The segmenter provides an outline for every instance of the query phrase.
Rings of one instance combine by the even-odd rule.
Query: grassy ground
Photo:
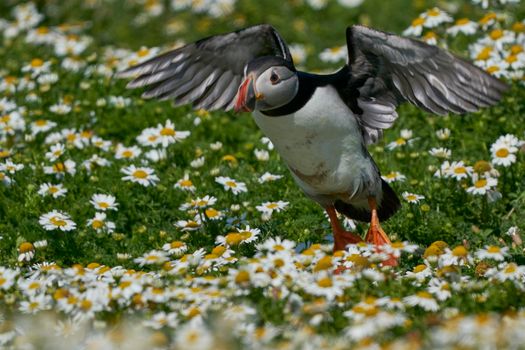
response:
[[[75,57],[86,65],[76,73],[62,67],[65,56],[57,54],[51,45],[26,44],[25,33],[9,38],[5,34],[0,51],[0,80],[12,76],[20,82],[26,77],[35,87],[2,92],[0,98],[14,102],[26,126],[12,133],[1,129],[0,148],[4,165],[9,161],[25,166],[14,173],[4,172],[4,185],[0,185],[0,265],[26,274],[30,265],[53,263],[65,269],[76,264],[87,266],[91,263],[152,271],[158,271],[158,265],[142,265],[136,259],[173,241],[183,241],[190,253],[202,248],[208,253],[217,246],[216,239],[249,225],[261,229],[257,242],[233,247],[242,265],[213,270],[212,276],[232,276],[238,282],[240,266],[249,266],[251,257],[259,251],[254,245],[278,236],[297,242],[301,248],[329,241],[330,227],[321,208],[305,197],[294,183],[276,152],[269,149],[269,161],[258,160],[253,151],[267,149],[261,140],[263,136],[248,114],[194,111],[187,107],[173,108],[169,102],[142,101],[139,92],[126,90],[125,83],[112,77],[86,73],[97,64],[108,64],[104,54],[107,46],[132,49],[166,45],[177,40],[191,41],[205,36],[263,22],[272,23],[288,42],[303,44],[307,57],[301,65],[307,69],[333,69],[341,65],[321,61],[318,54],[325,48],[344,44],[344,31],[347,25],[361,23],[399,33],[421,12],[435,5],[454,12],[455,19],[467,15],[477,20],[487,12],[465,1],[367,1],[358,8],[344,8],[334,2],[317,11],[301,1],[238,1],[234,13],[217,18],[187,10],[177,12],[167,11],[137,24],[143,6],[140,2],[112,1],[37,1],[37,9],[46,16],[40,24],[51,27],[67,24],[66,35],[85,35],[91,38],[89,46]],[[523,248],[508,233],[509,228],[525,229],[525,167],[523,147],[516,151],[516,161],[508,167],[493,166],[499,173],[496,190],[502,194],[499,200],[490,203],[485,195],[471,195],[465,190],[473,184],[471,177],[460,181],[432,176],[444,161],[428,154],[431,148],[446,147],[452,151],[449,161],[462,161],[474,167],[490,166],[492,145],[501,135],[512,134],[523,141],[525,120],[525,90],[522,83],[510,82],[512,87],[500,105],[463,116],[435,117],[406,104],[398,109],[400,119],[370,151],[384,175],[396,170],[406,176],[406,180],[391,183],[397,193],[409,192],[425,196],[417,203],[403,202],[402,209],[383,226],[393,241],[409,241],[420,245],[420,249],[401,259],[397,273],[401,276],[428,260],[422,253],[434,241],[445,241],[450,248],[465,246],[472,254],[488,245],[507,247],[507,263],[524,263]],[[464,275],[485,285],[475,293],[489,301],[479,306],[470,286],[458,291],[437,310],[410,310],[405,316],[412,324],[401,326],[385,338],[388,342],[412,332],[423,335],[433,316],[442,321],[445,310],[455,309],[465,313],[521,311],[523,283],[509,283],[494,287],[489,277],[483,278],[477,269],[496,267],[498,262],[490,261],[483,266],[479,260],[467,261]],[[146,128],[164,124],[168,118],[173,121],[177,131],[191,130],[189,138],[165,148],[166,158],[158,162],[149,161],[143,156],[149,148],[141,146],[142,154],[135,159],[115,159],[116,145],[137,146],[136,138]],[[373,293],[370,279],[357,281],[347,295],[348,301],[325,312],[330,315],[317,325],[310,322],[316,312],[297,316],[317,333],[332,335],[348,328],[343,312]],[[249,289],[246,299],[258,312],[257,325],[280,325],[288,319],[293,302],[286,298],[273,300],[264,288]],[[111,147],[105,152],[87,141],[80,147],[64,138],[65,152],[56,162],[45,157],[51,145],[45,138],[68,127],[111,141]],[[222,214],[218,220],[204,219],[200,229],[187,232],[174,224],[180,220],[192,220],[196,213],[205,217],[205,211],[181,210],[182,203],[207,195],[218,198],[213,207]],[[107,220],[115,224],[114,230],[98,230],[88,222],[97,212],[89,202],[96,193],[114,195],[119,210],[107,211]],[[121,169],[132,164],[152,167],[161,181],[148,187],[122,180]],[[387,278],[376,297],[404,297],[428,285]],[[45,230],[38,218],[53,210],[65,211],[77,225],[73,231]],[[50,72],[57,73],[57,82],[43,83],[21,70],[36,58],[50,63]],[[0,300],[8,315],[16,311],[27,292],[9,287],[0,292]],[[76,161],[76,173],[61,177],[45,174],[44,168],[68,159]],[[246,184],[248,191],[237,195],[223,189],[214,179],[218,176],[227,176]],[[47,182],[63,184],[69,192],[58,199],[38,194],[40,185]],[[266,202],[282,200],[289,203],[282,212],[276,212],[266,221],[256,207]],[[31,136],[30,124],[41,119],[57,123],[54,129]],[[81,164],[95,154],[107,159],[110,165],[86,171]],[[467,57],[467,37],[446,38],[447,45]],[[399,140],[402,129],[410,129],[414,133],[406,145],[390,149],[386,145]],[[191,192],[173,187],[186,174],[197,189]],[[525,15],[524,6],[516,5],[504,11],[518,20]],[[282,175],[282,179],[260,184],[257,179],[265,172]],[[16,2],[4,1],[0,6],[4,18],[11,21],[9,14]],[[65,114],[53,113],[50,108],[62,101],[72,110]],[[105,310],[89,315],[108,322],[112,309]],[[124,108],[112,102],[112,96],[130,99]],[[450,130],[450,137],[441,140],[435,132],[446,127]],[[190,163],[203,155],[205,162],[196,169]],[[190,269],[180,276],[203,276],[201,272]],[[167,306],[158,306],[144,311],[149,316]],[[172,276],[162,282],[165,288],[174,287]],[[317,301],[314,293],[304,299],[304,305]],[[432,277],[447,279],[437,266]],[[356,230],[363,235],[368,226],[359,222]],[[309,272],[315,275],[319,261],[314,259]],[[46,242],[45,248],[34,247],[35,242]],[[209,145],[222,142],[220,150]],[[20,257],[27,252],[33,252],[30,258]],[[118,312],[125,312],[126,306],[119,305]],[[49,285],[50,296],[57,289]],[[6,302],[8,295],[18,301]],[[302,295],[289,285],[289,290]]]

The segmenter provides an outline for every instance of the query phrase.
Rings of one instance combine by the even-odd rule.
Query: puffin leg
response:
[[[331,205],[324,208],[328,214],[333,232],[334,240],[334,246],[333,251],[344,250],[348,244],[353,244],[358,243],[363,241],[361,237],[351,232],[344,230],[341,226],[336,213],[334,206]]]
[[[371,210],[371,220],[369,229],[365,237],[365,241],[374,245],[379,246],[386,244],[391,244],[390,240],[382,228],[379,222],[377,211],[377,205],[376,201],[374,197],[369,197],[368,200],[369,206]],[[393,257],[383,262],[383,265],[388,266],[398,266],[397,259]]]

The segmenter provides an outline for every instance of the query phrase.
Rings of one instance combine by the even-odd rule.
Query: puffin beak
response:
[[[238,90],[235,104],[234,108],[235,112],[250,112],[254,110],[256,101],[257,94],[255,92],[253,84],[253,76],[249,75],[241,84]]]

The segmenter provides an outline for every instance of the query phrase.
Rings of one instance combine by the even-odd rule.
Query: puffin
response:
[[[297,184],[307,196],[324,208],[329,217],[334,239],[334,252],[363,241],[360,235],[345,230],[339,221],[337,212],[353,220],[370,222],[364,241],[379,246],[392,243],[380,224],[399,210],[401,205],[396,193],[381,177],[379,169],[366,148],[381,139],[384,130],[392,126],[398,117],[396,109],[401,103],[408,102],[427,112],[439,115],[468,113],[497,104],[508,88],[506,84],[465,60],[441,48],[416,40],[377,30],[361,25],[352,25],[346,29],[347,61],[343,67],[331,74],[315,74],[297,70],[287,45],[276,29],[268,24],[260,24],[229,33],[211,36],[167,52],[119,72],[117,76],[121,78],[132,78],[127,88],[146,88],[142,98],[172,100],[175,106],[190,104],[196,109],[251,112],[255,123],[272,142]],[[385,264],[394,266],[397,262],[392,258]]]

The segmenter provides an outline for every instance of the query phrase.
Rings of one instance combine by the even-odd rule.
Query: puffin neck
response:
[[[339,79],[341,75],[339,71],[333,74],[325,75],[319,75],[298,71],[297,74],[299,83],[298,91],[295,97],[291,101],[284,105],[274,109],[269,110],[259,111],[264,115],[272,117],[277,117],[292,114],[300,109],[308,102],[315,91],[318,87],[336,83]]]

